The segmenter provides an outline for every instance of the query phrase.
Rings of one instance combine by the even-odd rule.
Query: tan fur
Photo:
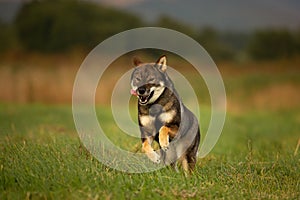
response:
[[[182,166],[183,170],[184,168],[185,173],[189,173],[189,169],[190,171],[189,166],[187,159],[185,158],[187,157],[184,157],[181,162]]]
[[[178,127],[174,126],[175,127],[170,127],[162,126],[159,131],[159,142],[160,146],[164,149],[168,149],[169,143],[169,138],[174,138],[176,135],[178,131]]]
[[[153,151],[153,149],[147,140],[143,142],[145,143],[142,144],[142,151],[145,153],[149,153]]]
[[[177,126],[173,126],[169,128],[169,134],[170,138],[173,138],[177,135],[178,131],[178,127]]]
[[[145,140],[142,145],[142,150],[145,154],[146,152],[147,157],[154,162],[159,163],[160,161],[160,156],[156,153],[155,152],[152,147],[148,140]]]
[[[161,148],[166,149],[168,149],[169,143],[169,133],[170,129],[168,127],[164,126],[162,126],[159,131],[159,143],[161,147]]]

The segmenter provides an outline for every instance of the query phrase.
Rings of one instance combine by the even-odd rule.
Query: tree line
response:
[[[156,26],[174,29],[190,36],[202,45],[214,59],[218,60],[251,59],[261,60],[287,58],[299,55],[300,51],[300,29],[293,31],[286,29],[271,29],[259,30],[249,33],[245,33],[230,31],[219,31],[211,27],[203,27],[199,29],[177,21],[167,16],[162,16],[155,22],[151,24],[145,22],[135,15],[127,12],[86,1],[66,0],[37,0],[24,3],[12,25],[0,22],[0,52],[8,51],[14,48],[20,48],[27,51],[37,51],[46,53],[67,51],[76,48],[81,48],[90,50],[102,41],[111,36],[122,31],[134,28],[146,26]]]

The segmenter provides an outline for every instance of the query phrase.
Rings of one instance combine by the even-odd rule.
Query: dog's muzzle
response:
[[[139,99],[139,103],[142,105],[144,105],[148,103],[148,102],[152,97],[154,93],[154,91],[147,90],[147,88],[142,86],[143,87],[139,87],[136,91],[132,90],[131,89],[131,94],[137,96]]]

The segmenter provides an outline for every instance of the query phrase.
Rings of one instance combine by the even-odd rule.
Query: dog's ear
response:
[[[135,67],[136,67],[142,64],[143,63],[138,57],[134,57],[133,59],[133,63]]]
[[[161,71],[165,72],[167,68],[167,59],[165,55],[162,56],[158,59],[156,63],[158,67]]]

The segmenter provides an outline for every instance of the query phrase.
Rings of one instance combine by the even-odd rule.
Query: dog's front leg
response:
[[[165,125],[161,127],[159,131],[159,143],[161,148],[165,151],[167,151],[169,148],[169,139],[173,139],[177,134],[178,130],[178,126],[174,125]]]
[[[153,140],[153,137],[146,137],[148,138],[143,138],[142,145],[142,151],[146,153],[147,157],[152,161],[156,163],[160,163],[160,155],[157,154],[152,147],[151,144]]]
[[[167,151],[169,147],[169,136],[170,128],[166,127],[167,126],[162,126],[159,131],[159,143],[161,147],[164,151]]]

